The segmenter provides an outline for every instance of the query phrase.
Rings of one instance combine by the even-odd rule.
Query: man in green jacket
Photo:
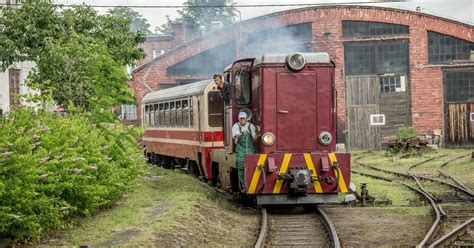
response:
[[[243,111],[239,113],[239,122],[235,123],[232,128],[232,135],[235,141],[236,147],[236,160],[239,180],[239,184],[241,191],[245,191],[246,187],[245,186],[244,174],[245,154],[254,154],[255,150],[254,146],[254,142],[257,137],[256,132],[255,126],[248,121],[248,115]]]

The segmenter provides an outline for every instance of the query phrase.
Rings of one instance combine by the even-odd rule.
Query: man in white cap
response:
[[[245,157],[246,154],[254,154],[255,151],[253,143],[257,137],[256,132],[255,126],[248,121],[248,117],[245,111],[241,111],[239,114],[239,122],[235,123],[232,128],[232,135],[235,141],[236,147],[236,160],[238,172],[240,190],[245,191],[244,171]]]

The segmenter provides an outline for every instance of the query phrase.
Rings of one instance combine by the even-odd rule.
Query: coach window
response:
[[[170,124],[170,114],[169,103],[167,102],[163,105],[165,105],[165,121],[164,126],[169,126]]]
[[[210,91],[208,95],[208,122],[210,127],[222,127],[223,121],[223,103],[222,99],[217,91]]]
[[[148,112],[148,126],[150,126],[151,128],[152,124],[152,117],[153,105],[149,105]]]
[[[158,103],[154,104],[154,126],[156,127],[158,126],[159,114],[158,104],[156,104]]]
[[[188,100],[182,100],[182,117],[183,127],[188,127],[189,125],[189,115]]]
[[[182,125],[182,110],[181,106],[182,108],[181,100],[177,100],[179,101],[176,101],[176,125],[177,127],[181,127]]]
[[[189,106],[189,123],[191,124],[189,124],[191,128],[193,125],[193,101],[191,96],[188,100]]]
[[[144,117],[145,115],[144,123],[147,127],[148,125],[148,117],[149,109],[149,105],[145,105],[145,112]]]
[[[236,103],[241,105],[245,105],[250,103],[250,96],[251,86],[250,75],[248,71],[240,70],[237,74],[235,80],[235,91]]]
[[[158,124],[161,128],[164,124],[164,116],[165,118],[164,109],[164,103],[159,103],[159,119]]]
[[[171,118],[170,123],[171,127],[175,127],[176,125],[176,113],[175,102],[173,101],[171,102],[170,103],[170,120]]]

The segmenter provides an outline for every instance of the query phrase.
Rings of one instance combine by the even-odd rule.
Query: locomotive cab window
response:
[[[235,81],[235,95],[236,103],[238,104],[245,105],[250,103],[250,98],[251,84],[250,73],[247,71],[241,70],[236,74]]]
[[[210,91],[208,95],[208,118],[209,126],[214,127],[222,127],[223,123],[223,103],[222,99],[217,91]]]

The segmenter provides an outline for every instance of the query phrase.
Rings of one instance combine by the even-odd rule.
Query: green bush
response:
[[[411,127],[401,127],[403,128],[398,128],[396,132],[396,138],[399,140],[412,138],[416,137],[416,132],[415,128]]]
[[[21,242],[39,239],[48,230],[64,227],[73,217],[90,215],[119,199],[133,184],[144,162],[140,150],[135,141],[137,137],[133,130],[117,124],[94,124],[82,115],[72,115],[64,118],[52,113],[36,112],[29,110],[17,110],[0,119],[0,243],[8,244],[14,242]]]

